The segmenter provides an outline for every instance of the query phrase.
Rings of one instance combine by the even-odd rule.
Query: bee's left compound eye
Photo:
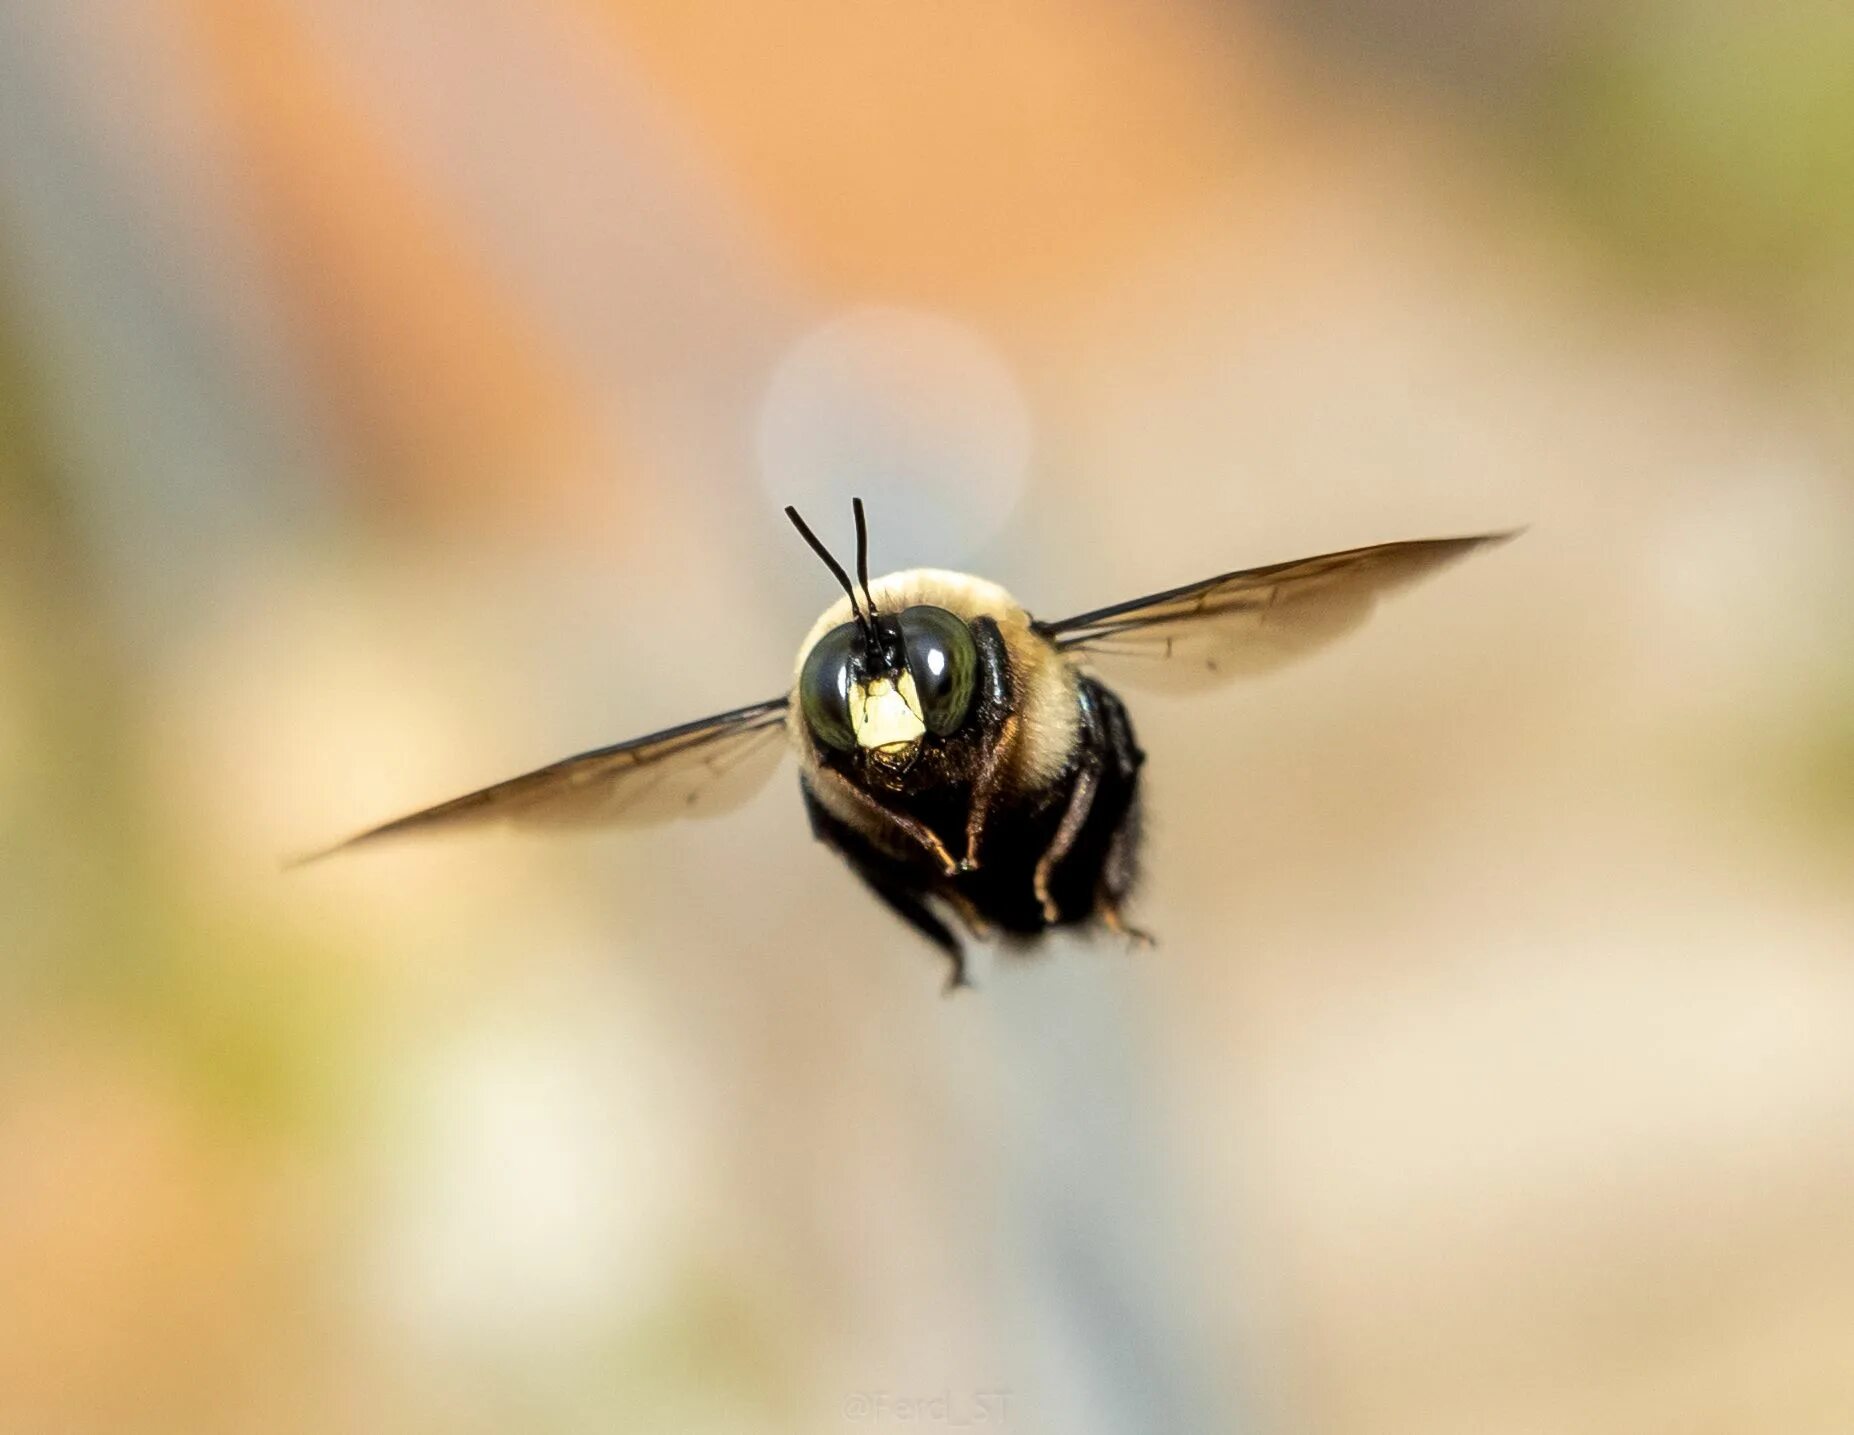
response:
[[[815,644],[804,663],[799,681],[799,699],[808,724],[820,742],[847,753],[857,746],[849,711],[850,661],[857,630],[854,624],[845,624],[829,632]]]
[[[978,660],[977,649],[969,627],[956,614],[937,606],[919,605],[903,610],[898,619],[908,669],[920,701],[924,725],[937,736],[946,736],[957,730],[965,719],[974,690]]]

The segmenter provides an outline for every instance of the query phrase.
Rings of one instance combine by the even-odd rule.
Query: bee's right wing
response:
[[[1324,645],[1363,623],[1382,594],[1424,576],[1482,546],[1507,541],[1513,533],[1456,538],[1394,542],[1226,574],[1037,627],[1060,648],[1133,684],[1180,691],[1204,688],[1232,678],[1262,673]]]
[[[738,806],[759,789],[777,764],[789,703],[784,696],[618,744],[584,753],[372,828],[300,861],[305,862],[386,837],[505,822],[524,825],[585,824],[643,825],[681,816],[711,816]]]

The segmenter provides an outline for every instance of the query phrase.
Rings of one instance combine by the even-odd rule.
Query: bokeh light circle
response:
[[[995,347],[971,328],[936,314],[886,307],[862,307],[837,315],[797,339],[782,355],[770,377],[757,415],[757,449],[761,479],[775,504],[796,504],[831,543],[847,548],[850,499],[860,493],[871,508],[873,566],[879,571],[922,564],[957,566],[995,534],[1018,503],[1026,482],[1031,452],[1031,422],[1012,368]]]

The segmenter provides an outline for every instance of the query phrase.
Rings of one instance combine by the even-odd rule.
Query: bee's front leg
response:
[[[1021,725],[1007,647],[995,619],[983,615],[971,625],[979,661],[977,696],[977,719],[988,731],[982,766],[974,785],[966,827],[966,849],[959,869],[966,873],[979,868],[979,846],[989,813],[1013,762]]]
[[[885,829],[900,834],[925,852],[941,869],[941,875],[949,877],[959,871],[959,866],[939,836],[928,826],[879,802],[861,787],[828,767],[821,767],[808,779],[820,787],[828,787],[848,806],[860,812],[864,830],[872,833]]]

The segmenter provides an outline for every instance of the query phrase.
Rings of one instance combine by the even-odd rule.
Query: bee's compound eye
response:
[[[808,724],[819,741],[839,751],[851,751],[857,746],[849,711],[850,662],[857,631],[855,624],[845,624],[830,631],[813,646],[802,667],[799,683],[799,699]]]
[[[921,605],[908,608],[898,618],[907,666],[920,700],[924,725],[937,736],[945,736],[957,730],[965,719],[974,691],[978,659],[975,641],[966,623],[954,613],[936,606]]]

